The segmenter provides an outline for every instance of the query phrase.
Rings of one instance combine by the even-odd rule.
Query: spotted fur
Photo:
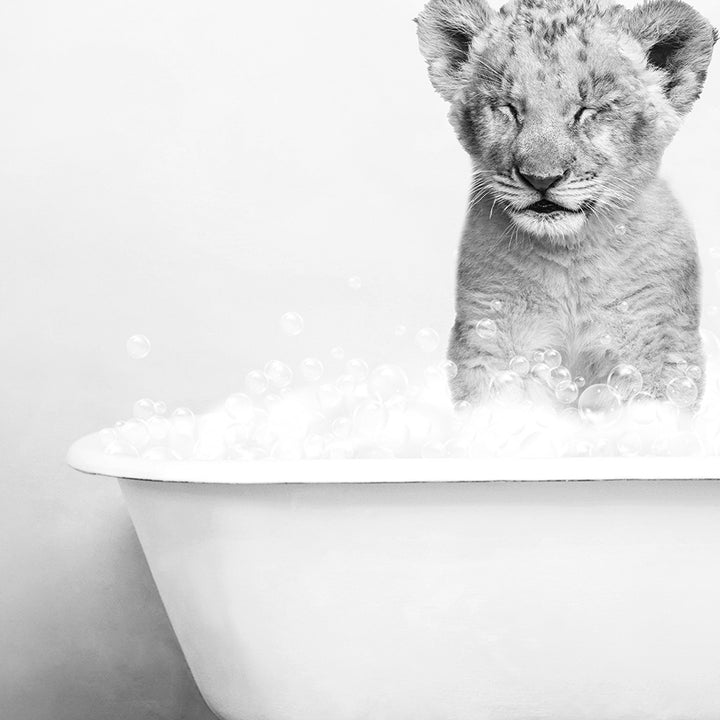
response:
[[[668,382],[683,371],[678,359],[704,366],[699,331],[699,275],[697,251],[692,229],[673,195],[657,174],[662,154],[701,92],[717,35],[707,20],[680,0],[650,0],[631,10],[604,0],[514,0],[495,12],[482,0],[430,0],[418,18],[418,37],[434,87],[450,104],[450,119],[473,164],[473,182],[458,268],[456,316],[449,353],[460,369],[453,388],[455,398],[476,401],[487,397],[493,371],[507,368],[508,358],[553,346],[561,351],[570,371],[592,383],[605,381],[611,368],[623,361],[641,370],[648,390],[662,398]],[[478,320],[493,318],[500,329],[494,339],[483,339],[474,331]],[[544,195],[528,178],[556,178]],[[490,305],[498,299],[504,304],[499,313]]]

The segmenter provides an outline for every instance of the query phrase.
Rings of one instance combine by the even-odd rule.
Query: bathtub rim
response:
[[[76,440],[68,451],[67,462],[74,469],[87,474],[134,480],[177,483],[258,485],[267,484],[354,484],[501,482],[588,482],[597,481],[720,480],[720,457],[639,457],[563,458],[541,459],[510,458],[464,459],[379,459],[238,461],[226,460],[207,461],[201,460],[170,461],[106,455],[102,448],[99,433],[93,433]]]

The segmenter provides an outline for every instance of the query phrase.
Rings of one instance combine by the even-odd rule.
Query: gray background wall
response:
[[[134,399],[149,396],[203,410],[238,388],[246,371],[276,356],[294,362],[309,353],[324,356],[334,344],[371,361],[394,357],[410,365],[424,364],[411,343],[414,331],[429,324],[445,335],[452,316],[453,264],[468,182],[468,163],[446,123],[444,104],[429,89],[411,21],[420,4],[410,0],[247,3],[187,0],[27,0],[5,4],[0,12],[0,198],[0,383],[3,399],[0,486],[4,519],[0,525],[0,717],[16,720],[137,720],[209,717],[186,669],[114,482],[75,474],[64,466],[64,453],[72,439],[129,415]],[[714,68],[705,95],[667,155],[666,170],[695,220],[706,266],[706,307],[719,303],[712,246],[719,246],[716,171],[719,155],[720,72]],[[290,308],[304,314],[306,333],[290,341],[278,331],[278,316]],[[138,331],[150,336],[154,351],[141,363],[127,358],[125,338]],[[714,0],[699,0],[694,4],[720,24]],[[363,278],[360,292],[346,286],[351,274]],[[392,335],[397,323],[408,324],[408,337]]]

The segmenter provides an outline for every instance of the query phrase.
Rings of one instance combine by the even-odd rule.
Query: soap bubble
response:
[[[407,330],[406,326],[401,324],[397,325],[394,329],[394,335],[398,337],[400,337],[406,334]]]
[[[615,231],[618,236],[622,236],[626,235],[627,231],[627,227],[622,224],[620,224],[615,227]]]
[[[639,424],[649,424],[653,422],[657,419],[657,402],[653,395],[648,392],[642,392],[638,393],[631,398],[628,405],[628,417],[633,421]]]
[[[323,412],[331,411],[337,408],[342,402],[343,396],[339,389],[333,384],[327,383],[320,386],[317,391],[318,397],[318,401]]]
[[[183,434],[189,435],[193,433],[195,429],[195,418],[193,413],[189,408],[179,407],[172,412],[170,420],[172,425],[176,432]]]
[[[426,385],[429,387],[438,386],[447,382],[443,372],[439,366],[427,366],[423,373]]]
[[[324,371],[323,363],[319,359],[313,358],[305,358],[300,365],[301,374],[306,381],[313,383],[319,381],[323,375]]]
[[[387,423],[388,417],[387,410],[382,402],[377,400],[372,399],[364,402],[356,408],[353,417],[354,429],[361,435],[369,437],[374,437],[381,433]]]
[[[160,400],[154,402],[154,410],[155,414],[161,416],[167,414],[167,405],[164,401]]]
[[[135,401],[133,408],[133,417],[142,420],[147,420],[155,414],[155,404],[151,399],[146,398]]]
[[[253,395],[262,395],[269,389],[269,379],[262,371],[256,370],[252,370],[245,375],[245,387],[247,391]]]
[[[351,459],[354,455],[354,450],[352,444],[346,441],[334,441],[327,445],[324,452],[323,457],[329,459]]]
[[[149,355],[151,348],[150,342],[146,336],[141,334],[137,334],[131,336],[127,341],[126,346],[128,355],[133,359],[143,359]]]
[[[681,357],[676,356],[671,359],[671,361],[675,366],[679,372],[685,374],[689,366],[688,361]]]
[[[565,404],[570,404],[577,400],[579,393],[579,389],[576,384],[569,380],[565,380],[557,384],[555,388],[555,393],[558,400]]]
[[[330,350],[330,354],[333,359],[338,360],[342,360],[345,356],[345,352],[343,348],[339,346],[335,346]]]
[[[530,370],[530,364],[527,358],[523,356],[514,356],[509,363],[509,370],[516,373],[521,377],[527,376]]]
[[[138,457],[139,453],[137,448],[127,441],[122,439],[117,439],[108,444],[104,449],[104,453],[107,455],[118,456],[129,456]]]
[[[123,423],[117,432],[119,441],[120,439],[130,444],[138,450],[142,450],[150,440],[150,435],[147,426],[143,420],[132,419]]]
[[[621,399],[610,386],[597,384],[589,387],[584,390],[578,401],[578,408],[581,418],[588,423],[595,426],[609,425],[618,419],[621,411]]]
[[[433,328],[423,328],[415,335],[415,341],[418,347],[425,353],[430,353],[436,350],[439,344],[439,335]]]
[[[446,360],[440,363],[440,369],[443,373],[447,380],[451,380],[455,378],[458,374],[458,367],[452,360]]]
[[[641,391],[643,386],[643,379],[641,374],[634,366],[627,364],[621,364],[613,368],[608,377],[607,383],[619,396],[624,402]]]
[[[696,384],[692,378],[686,376],[673,379],[667,386],[667,393],[668,399],[680,408],[685,408],[689,407],[695,403],[698,397],[699,392]]]
[[[545,351],[543,361],[549,368],[554,369],[560,367],[562,363],[562,357],[558,350],[550,349]]]
[[[536,363],[531,369],[530,373],[532,378],[537,381],[543,384],[549,384],[550,378],[550,370],[549,366],[542,362],[540,363]]]
[[[368,364],[363,359],[357,358],[353,358],[346,363],[346,373],[351,376],[356,383],[363,382],[368,377],[369,371]]]
[[[574,383],[581,389],[585,387],[587,383],[586,379],[582,376],[579,376],[574,379]]]
[[[403,369],[399,366],[387,364],[383,364],[374,369],[369,378],[368,387],[370,393],[376,395],[385,400],[396,394],[402,395],[406,393],[408,389],[408,379]]]
[[[280,320],[280,325],[282,330],[286,335],[293,336],[297,336],[303,331],[304,325],[304,321],[301,315],[295,312],[288,312],[283,314]]]
[[[291,384],[293,376],[292,369],[284,362],[277,360],[272,360],[267,363],[264,369],[266,375],[272,384],[277,388],[283,388],[287,387]]]
[[[142,454],[142,458],[146,460],[167,462],[179,459],[173,451],[169,447],[163,446],[155,446],[145,450]]]
[[[331,431],[334,436],[338,438],[345,438],[349,437],[352,431],[352,422],[349,417],[341,416],[334,420],[331,425]]]
[[[572,376],[569,370],[563,366],[559,366],[552,369],[550,373],[549,381],[550,387],[557,389],[558,386],[563,383],[572,383]]]
[[[535,364],[540,364],[544,362],[545,351],[541,350],[537,350],[532,353],[532,362]]]
[[[503,302],[499,300],[495,300],[490,303],[491,308],[494,312],[498,313],[502,312],[502,311],[504,307]]]
[[[498,330],[497,325],[494,320],[487,318],[480,320],[476,325],[476,334],[482,339],[491,339],[496,337]]]
[[[308,459],[318,459],[322,457],[325,449],[325,439],[322,435],[316,434],[312,434],[305,439],[303,443],[303,448],[305,455]]]
[[[626,301],[621,301],[618,305],[617,307],[619,311],[620,312],[624,314],[628,312],[629,310],[629,303]]]
[[[652,450],[654,454],[662,456],[677,457],[685,457],[698,456],[703,454],[703,447],[699,438],[691,432],[679,432],[677,433],[669,433],[658,438],[652,443]]]
[[[604,333],[600,338],[600,343],[605,346],[609,346],[612,342],[612,336],[608,333]]]
[[[250,397],[243,393],[234,393],[227,398],[224,404],[225,410],[232,418],[240,422],[249,423],[253,421],[255,413],[255,407]]]
[[[353,290],[360,290],[362,287],[362,279],[358,276],[351,276],[348,280],[348,286]]]
[[[159,416],[153,416],[145,421],[146,425],[151,441],[158,443],[165,442],[169,436],[172,430],[172,424],[167,418]]]
[[[702,369],[697,365],[690,365],[687,369],[686,373],[688,377],[695,381],[701,380],[702,376]]]
[[[355,389],[355,381],[352,375],[348,374],[344,374],[339,376],[335,382],[335,384],[339,391],[344,395],[349,395],[353,393]]]

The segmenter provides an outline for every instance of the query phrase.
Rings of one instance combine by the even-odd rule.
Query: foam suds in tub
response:
[[[513,357],[493,379],[491,401],[475,407],[464,401],[453,405],[447,385],[458,370],[450,360],[427,368],[417,382],[411,382],[406,371],[398,365],[384,364],[371,368],[360,358],[348,359],[340,376],[328,377],[321,359],[307,358],[294,369],[284,362],[272,359],[263,369],[248,371],[242,392],[232,393],[218,409],[199,415],[184,407],[168,412],[164,403],[143,398],[135,403],[132,417],[100,432],[106,454],[132,456],[158,460],[247,460],[348,458],[469,457],[687,456],[720,455],[720,342],[712,333],[702,332],[708,357],[703,405],[695,412],[701,368],[677,361],[681,374],[668,385],[664,398],[653,397],[643,389],[643,378],[636,368],[626,364],[615,367],[604,384],[586,385],[584,379],[572,376],[555,349],[538,350],[532,357]],[[438,334],[427,328],[416,335],[416,344],[427,353],[437,347]],[[280,320],[284,331],[291,336],[302,331],[302,317],[289,312]],[[333,348],[331,355],[336,361],[344,356],[341,348]],[[493,333],[491,326],[478,328],[478,333]]]

